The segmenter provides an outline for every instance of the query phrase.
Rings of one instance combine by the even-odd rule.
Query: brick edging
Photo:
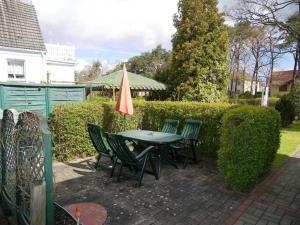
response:
[[[270,188],[272,184],[274,184],[277,179],[281,176],[285,169],[293,162],[293,158],[291,157],[298,156],[300,159],[300,146],[299,146],[294,154],[285,162],[281,166],[277,168],[260,184],[258,188],[253,191],[238,207],[225,221],[224,225],[234,225],[241,216],[250,205],[261,196]]]

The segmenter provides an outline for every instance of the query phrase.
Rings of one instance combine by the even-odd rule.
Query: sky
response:
[[[165,49],[171,49],[171,38],[175,31],[173,24],[173,16],[177,11],[177,6],[178,0],[75,0],[31,0],[35,6],[43,35],[45,42],[66,45],[72,45],[76,47],[76,54],[79,64],[77,69],[82,69],[84,65],[91,63],[94,59],[99,59],[108,69],[119,62],[125,61],[131,57],[153,49],[160,43]],[[292,69],[293,65],[292,58],[285,57],[277,64],[277,69]],[[238,0],[223,0],[219,2],[219,10],[232,9],[238,2]],[[227,18],[227,23],[231,23]]]

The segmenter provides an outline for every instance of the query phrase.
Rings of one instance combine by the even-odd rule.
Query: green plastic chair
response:
[[[170,145],[171,149],[175,151],[177,156],[177,151],[182,149],[186,149],[189,153],[185,154],[185,159],[183,168],[186,168],[189,159],[189,155],[192,155],[192,158],[196,164],[198,162],[196,152],[196,147],[200,136],[200,132],[202,125],[202,121],[190,119],[186,119],[188,120],[185,120],[185,124],[183,129],[181,133],[181,135],[184,139],[181,141],[177,143]]]
[[[137,176],[133,176],[137,181],[136,186],[140,188],[145,171],[155,176],[156,179],[159,179],[158,175],[152,155],[152,151],[154,148],[154,146],[149,146],[141,152],[131,152],[126,143],[126,139],[120,135],[114,134],[110,134],[106,133],[108,138],[107,139],[110,145],[118,160],[115,160],[111,173],[112,178],[115,169],[118,164],[120,165],[117,177],[117,181],[120,181],[120,177],[122,172],[122,168],[125,166],[129,168],[129,169],[133,168],[136,175],[139,171],[141,173]],[[149,161],[152,171],[146,171],[146,166]]]
[[[103,130],[100,126],[92,124],[87,124],[87,127],[89,135],[93,145],[96,150],[98,154],[97,159],[95,166],[95,169],[98,169],[100,166],[100,160],[102,156],[103,156],[107,157],[111,159],[112,163],[114,163],[115,157],[115,156],[108,143],[105,135]]]
[[[164,122],[163,126],[161,130],[161,132],[168,133],[176,134],[177,133],[177,129],[179,125],[179,120],[168,119],[167,118]]]

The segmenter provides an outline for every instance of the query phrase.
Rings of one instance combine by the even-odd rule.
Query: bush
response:
[[[239,95],[239,98],[248,99],[249,98],[253,98],[254,97],[251,93],[250,91],[247,91]]]
[[[276,103],[275,108],[276,110],[280,112],[281,120],[282,127],[286,127],[293,122],[294,119],[296,114],[295,113],[295,106],[292,99],[290,95],[285,95],[280,98],[280,100]]]
[[[96,153],[89,138],[86,127],[86,124],[89,123],[101,124],[103,120],[103,106],[99,104],[81,103],[83,104],[70,104],[55,106],[52,114],[50,118],[49,127],[53,136],[52,138],[54,147],[53,150],[53,155],[57,160],[62,161],[79,157],[82,157],[94,155]]]
[[[232,103],[242,105],[253,105],[260,106],[261,104],[261,102],[262,98],[241,98],[237,99],[230,99],[230,103]],[[280,98],[270,97],[268,102],[268,106],[273,107],[275,107],[276,104],[279,99]]]
[[[299,120],[300,112],[300,80],[296,80],[298,81],[295,81],[295,83],[293,87],[290,95],[295,107],[295,112],[298,117]]]
[[[53,136],[54,147],[53,149],[55,158],[62,161],[80,157],[89,156],[96,153],[92,146],[86,128],[86,123],[94,123],[102,125],[105,130],[111,132],[118,132],[124,130],[124,117],[115,112],[115,102],[98,102],[96,103],[87,103],[76,105],[59,105],[55,107],[53,114],[50,120],[50,125]],[[212,104],[192,102],[156,102],[136,101],[134,104],[134,112],[133,116],[125,116],[125,130],[136,129],[160,130],[166,118],[178,119],[180,122],[179,132],[184,124],[184,120],[188,118],[200,119],[204,122],[201,136],[198,147],[200,152],[208,156],[216,157],[219,146],[219,141],[220,137],[219,130],[221,124],[220,120],[224,112],[234,106],[224,103],[218,103]]]
[[[218,166],[220,171],[226,182],[233,187],[243,191],[250,191],[258,181],[259,178],[270,170],[271,164],[275,157],[280,141],[280,118],[279,114],[275,109],[268,107],[246,106],[242,106],[227,111],[223,116],[222,120],[221,135],[221,147],[218,153]]]

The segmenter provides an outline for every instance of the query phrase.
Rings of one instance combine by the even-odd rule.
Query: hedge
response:
[[[266,174],[270,169],[272,161],[273,161],[280,144],[280,115],[275,109],[268,107],[246,106],[242,106],[229,110],[223,114],[220,141],[222,146],[218,152],[218,166],[220,171],[226,182],[233,187],[243,191],[248,191],[252,189],[262,175]]]
[[[54,157],[58,160],[62,161],[80,157],[90,156],[95,154],[95,150],[91,144],[86,128],[86,123],[93,123],[102,125],[105,130],[111,132],[116,132],[124,130],[124,118],[119,114],[115,112],[115,103],[111,102],[106,102],[98,103],[91,103],[59,105],[54,108],[50,121],[50,128],[53,135]],[[160,130],[163,124],[164,119],[169,118],[180,120],[179,133],[183,126],[185,119],[190,118],[199,119],[203,121],[203,125],[202,134],[200,139],[198,148],[201,153],[208,156],[215,157],[220,146],[220,135],[219,131],[221,124],[221,118],[225,111],[234,106],[226,103],[209,104],[193,102],[154,102],[138,101],[134,103],[134,116],[126,116],[125,129],[137,129]]]
[[[242,105],[253,105],[260,106],[261,104],[261,102],[262,98],[240,98],[236,99],[230,99],[229,102],[232,103]],[[270,97],[268,100],[268,105],[271,107],[275,107],[276,104],[279,99],[280,98],[274,97]]]

